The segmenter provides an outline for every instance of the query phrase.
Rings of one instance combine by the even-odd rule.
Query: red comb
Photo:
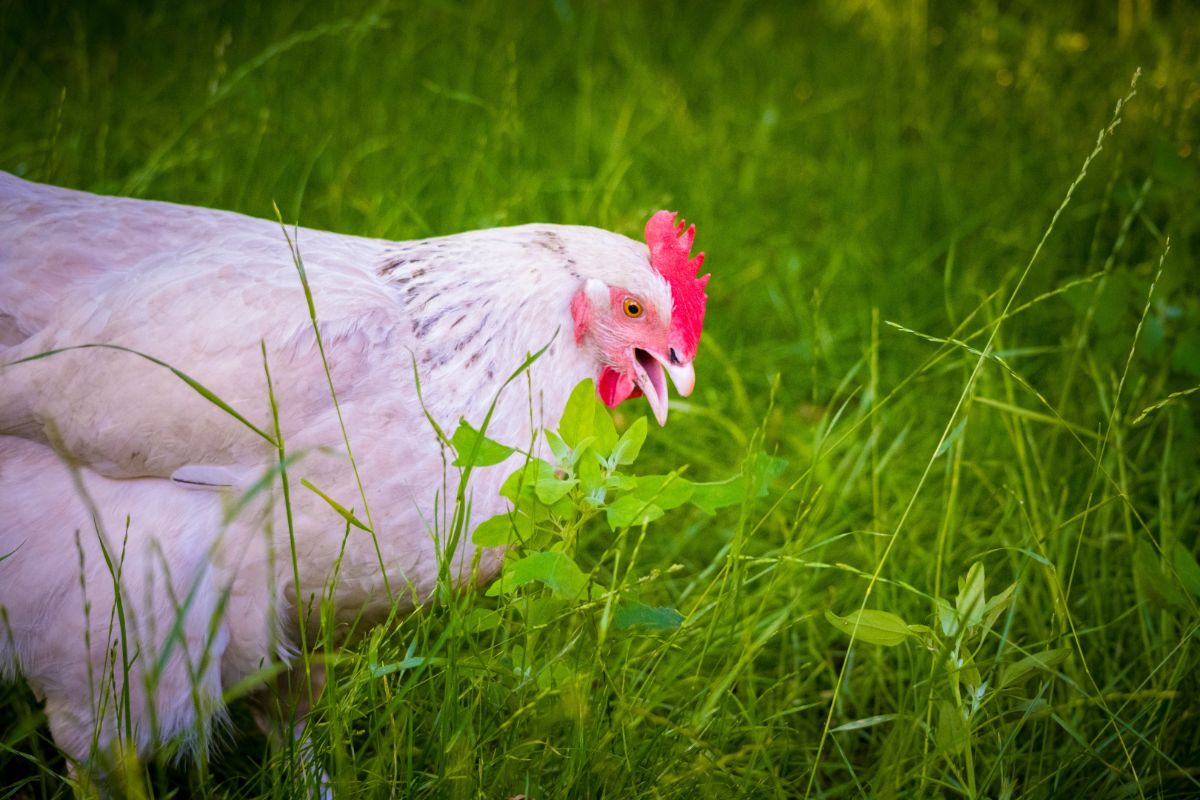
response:
[[[695,225],[688,226],[684,220],[677,221],[676,213],[663,210],[655,213],[645,226],[645,238],[649,247],[651,264],[668,282],[672,294],[673,306],[669,339],[671,346],[681,351],[680,355],[685,361],[694,358],[703,325],[707,298],[704,290],[711,276],[696,277],[705,255],[701,252],[693,258],[690,254],[695,234]]]

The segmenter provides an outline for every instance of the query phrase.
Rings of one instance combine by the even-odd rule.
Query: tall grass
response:
[[[766,493],[710,516],[686,507],[614,537],[598,518],[580,533],[574,558],[601,582],[684,616],[680,626],[613,626],[602,602],[564,602],[536,584],[501,598],[470,592],[375,631],[349,650],[318,639],[329,680],[311,723],[312,751],[337,790],[374,796],[1185,797],[1200,793],[1198,676],[1200,480],[1195,386],[1200,382],[1200,285],[1197,280],[1200,15],[1191,6],[993,4],[862,3],[593,6],[556,1],[519,14],[500,2],[172,6],[7,5],[0,23],[0,168],[71,186],[229,208],[331,229],[397,239],[538,219],[599,225],[635,234],[653,208],[677,207],[696,223],[714,275],[696,396],[673,404],[670,425],[649,435],[637,469],[715,481],[767,453],[788,463]],[[145,774],[155,795],[293,796],[304,783],[289,752],[272,749],[235,702],[233,735],[201,769],[159,759]],[[49,797],[69,792],[36,702],[22,687],[2,688],[0,707],[0,796]],[[622,430],[646,410],[627,404],[615,415]]]

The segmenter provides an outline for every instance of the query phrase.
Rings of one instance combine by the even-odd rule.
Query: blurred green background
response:
[[[482,733],[515,713],[508,701],[458,688],[476,717],[470,767],[444,760],[452,731],[414,697],[399,791],[416,795],[529,796],[1195,796],[1200,790],[1197,628],[1200,450],[1195,394],[1183,394],[1139,420],[1140,411],[1200,383],[1200,7],[1186,2],[581,2],[27,2],[0,0],[0,168],[37,181],[272,216],[345,233],[402,239],[538,220],[596,225],[636,236],[654,209],[675,208],[695,224],[713,276],[696,393],[646,445],[651,465],[714,480],[758,446],[790,463],[761,502],[713,519],[682,513],[648,535],[641,568],[662,571],[647,595],[690,616],[675,638],[628,643],[611,668],[645,685],[642,711],[619,714],[597,688],[593,713],[567,737],[551,690],[485,754]],[[975,562],[987,564],[989,594],[1016,582],[1014,604],[973,653],[990,687],[972,707],[945,678],[945,651],[854,645],[822,616],[857,610],[876,571],[868,605],[936,627],[935,597],[954,598],[956,580]],[[21,798],[65,791],[35,764],[57,765],[31,698],[11,687],[0,698],[0,765]],[[1022,655],[1057,647],[1072,655],[1027,684],[996,689],[1003,667]],[[233,747],[220,793],[268,792],[258,761]],[[1067,205],[1063,200],[1139,69],[1135,91]],[[962,727],[938,721],[947,704],[967,717]],[[741,587],[730,596],[704,589],[731,577]]]

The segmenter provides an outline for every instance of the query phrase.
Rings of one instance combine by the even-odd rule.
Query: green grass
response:
[[[1200,795],[1200,578],[1192,570],[1200,542],[1200,442],[1194,393],[1200,381],[1200,72],[1200,11],[1187,4],[897,3],[547,3],[520,9],[500,2],[244,4],[0,3],[0,169],[67,186],[238,210],[344,232],[399,239],[538,220],[600,225],[637,236],[650,211],[669,206],[695,222],[714,277],[695,394],[648,438],[637,469],[718,481],[761,450],[789,462],[764,496],[710,516],[687,508],[615,538],[602,523],[582,530],[576,558],[603,584],[631,586],[646,604],[678,608],[685,622],[667,631],[608,627],[602,605],[553,602],[540,588],[508,601],[469,595],[380,631],[330,660],[332,679],[315,716],[315,747],[338,789],[378,797],[1187,797]],[[146,774],[155,795],[293,796],[287,753],[273,753],[236,704],[237,732],[201,770],[157,761]],[[20,687],[0,687],[1,798],[65,796],[64,770],[33,697]],[[930,630],[898,633],[900,644],[860,624],[854,642],[825,615],[851,616],[865,605]],[[499,627],[470,634],[463,625],[475,608],[498,609]],[[991,625],[965,622],[1012,584]],[[634,403],[619,409],[619,428],[648,411]],[[938,597],[961,609],[940,616]]]

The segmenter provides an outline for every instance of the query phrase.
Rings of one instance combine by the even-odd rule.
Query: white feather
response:
[[[102,662],[111,633],[84,621],[79,552],[93,620],[113,611],[112,581],[105,578],[100,540],[115,548],[129,519],[127,587],[136,629],[129,642],[154,653],[171,621],[180,616],[190,651],[176,653],[156,698],[138,698],[139,753],[171,735],[201,731],[219,708],[221,689],[257,671],[265,661],[292,653],[298,634],[296,603],[319,597],[337,569],[335,618],[345,624],[384,617],[391,605],[378,564],[381,554],[395,602],[406,608],[431,595],[437,579],[438,549],[448,527],[456,478],[424,415],[449,432],[461,417],[480,423],[502,382],[531,352],[549,344],[546,354],[499,398],[490,436],[528,447],[541,425],[553,426],[574,384],[599,373],[597,354],[575,343],[570,310],[571,297],[586,283],[598,304],[606,286],[625,287],[670,316],[670,289],[649,264],[646,245],[609,232],[584,227],[532,225],[396,243],[303,229],[291,231],[308,275],[331,378],[365,492],[365,504],[350,464],[292,253],[280,225],[231,213],[95,195],[32,184],[0,174],[0,364],[79,345],[116,345],[129,350],[89,347],[0,368],[0,531],[0,600],[15,634],[0,633],[0,670],[15,664],[46,701],[55,740],[75,759],[86,760],[92,730],[107,747],[119,722],[79,686]],[[238,495],[279,458],[275,447],[161,366],[128,350],[159,359],[197,380],[263,432],[274,435],[267,366],[290,464],[299,587],[292,583],[287,522],[279,497],[268,491],[239,506]],[[473,523],[505,509],[497,489],[514,462],[478,471],[473,481]],[[502,552],[481,552],[464,543],[453,557],[455,580],[489,580],[500,567]],[[298,488],[301,477],[375,527],[378,551],[370,536],[343,536],[345,521],[316,493]],[[205,687],[199,708],[179,683],[190,667]],[[179,610],[168,603],[171,588],[198,592],[199,601]],[[145,730],[150,702],[160,702],[158,736]],[[215,639],[204,639],[227,593]],[[50,444],[80,468],[78,482]],[[420,376],[425,409],[418,400],[413,365]],[[191,492],[181,484],[203,484],[216,491]],[[195,660],[204,647],[216,667]]]

